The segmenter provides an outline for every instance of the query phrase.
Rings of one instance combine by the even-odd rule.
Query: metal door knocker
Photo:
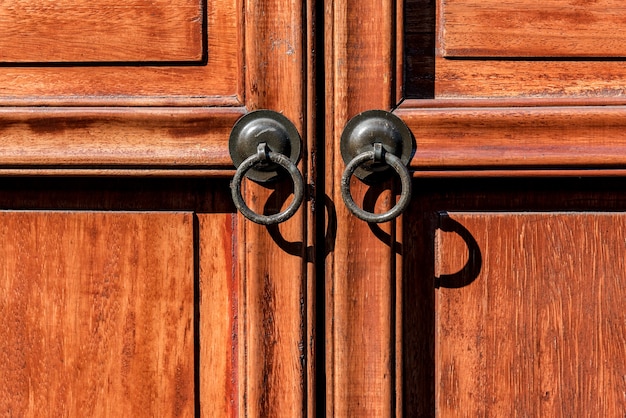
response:
[[[284,222],[295,214],[304,199],[304,181],[296,165],[300,157],[301,139],[296,127],[285,117],[277,112],[266,110],[258,110],[245,115],[236,122],[229,139],[229,151],[234,164],[237,168],[231,183],[231,195],[236,208],[248,219],[258,224],[269,225]],[[289,206],[282,212],[270,215],[259,214],[251,210],[244,201],[241,189],[242,182],[244,177],[259,183],[268,183],[278,180],[285,171],[290,175],[294,186],[294,196]]]
[[[397,217],[408,207],[411,197],[411,176],[407,168],[414,149],[412,136],[407,126],[396,116],[391,113],[380,110],[370,110],[357,115],[348,122],[342,134],[340,148],[346,167],[341,179],[341,191],[344,202],[350,211],[358,218],[367,222],[380,223],[389,221]],[[390,169],[394,170],[400,178],[402,187],[400,198],[395,206],[387,212],[380,214],[371,213],[361,208],[355,203],[350,191],[350,180],[353,175],[365,182],[372,184],[382,180],[387,177]]]

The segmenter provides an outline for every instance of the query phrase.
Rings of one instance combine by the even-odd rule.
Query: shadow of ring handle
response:
[[[411,197],[411,176],[407,169],[400,159],[394,155],[375,148],[373,151],[366,151],[353,158],[347,165],[341,179],[341,191],[344,202],[350,211],[358,218],[367,222],[374,223],[380,223],[389,221],[397,217],[408,207]],[[385,163],[394,169],[400,177],[402,186],[402,190],[399,201],[392,209],[387,212],[381,214],[377,214],[366,211],[357,206],[352,197],[350,190],[350,179],[358,167],[368,161],[379,161]]]
[[[264,154],[261,152],[252,155],[243,161],[237,169],[231,183],[231,193],[233,201],[237,209],[247,218],[253,222],[263,225],[268,225],[277,224],[286,221],[294,215],[303,201],[304,195],[304,182],[301,174],[293,162],[285,155],[266,150]],[[282,167],[289,173],[293,181],[294,187],[294,196],[290,205],[283,211],[279,213],[271,215],[265,215],[259,214],[253,211],[248,207],[243,198],[241,188],[242,182],[244,177],[247,172],[258,164],[263,163],[265,158]]]

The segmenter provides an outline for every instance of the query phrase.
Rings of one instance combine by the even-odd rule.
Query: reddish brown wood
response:
[[[227,148],[227,139],[233,124],[245,111],[240,108],[82,108],[78,107],[68,108],[57,107],[32,110],[28,108],[0,108],[0,134],[3,139],[3,151],[0,157],[0,173],[18,169],[23,173],[71,169],[103,173],[112,168],[134,170],[139,173],[143,170],[163,170],[165,175],[169,172],[211,170],[231,168],[232,164]]]
[[[326,270],[327,400],[327,415],[342,417],[361,416],[376,417],[393,416],[396,412],[396,367],[394,330],[396,309],[394,299],[396,273],[390,262],[395,250],[375,235],[378,228],[372,228],[349,213],[342,201],[338,184],[344,167],[339,148],[341,133],[347,121],[358,113],[370,109],[390,109],[395,99],[396,81],[395,52],[390,47],[395,41],[392,31],[396,16],[393,1],[353,1],[333,2],[326,3],[326,139],[326,157],[327,173],[325,186],[334,210],[328,223],[336,226],[336,240],[331,244],[334,251],[329,254],[325,264]],[[391,206],[393,197],[389,191],[378,187],[373,196],[368,194],[369,210],[383,211]],[[369,188],[355,180],[352,184],[353,197],[361,205]],[[389,233],[395,237],[395,224],[382,225],[382,235]]]
[[[79,1],[61,0],[54,2],[36,2],[16,1],[0,5],[0,62],[9,63],[63,62],[152,61],[201,61],[203,54],[203,31],[202,2],[198,0],[156,0],[148,3],[136,0],[122,2],[111,0]]]
[[[458,171],[465,175],[487,171],[511,169],[521,171],[550,170],[554,173],[564,170],[614,169],[626,165],[623,158],[626,142],[624,123],[626,108],[622,106],[564,106],[506,107],[506,102],[494,102],[498,107],[489,107],[483,103],[480,107],[402,108],[396,112],[408,125],[416,138],[417,149],[410,166],[419,171]]]
[[[625,339],[621,304],[625,266],[620,254],[624,252],[626,218],[620,213],[553,213],[452,213],[443,216],[442,222],[455,222],[457,232],[438,232],[436,250],[436,274],[443,283],[464,283],[460,288],[441,288],[436,291],[436,370],[437,410],[442,415],[494,415],[571,416],[586,414],[601,416],[619,415],[624,409]],[[462,228],[475,240],[477,246],[471,246],[458,234]],[[478,268],[473,276],[471,264]]]
[[[237,264],[234,255],[237,242],[234,236],[234,215],[227,214],[198,214],[199,232],[199,276],[200,356],[199,385],[201,416],[212,417],[239,417],[239,383],[240,379],[239,356],[239,293],[238,282],[241,278],[237,273]]]
[[[35,416],[43,414],[82,416],[151,416],[165,414],[172,416],[191,416],[194,410],[194,355],[193,298],[194,292],[192,216],[187,213],[20,212],[2,212],[0,216],[2,275],[0,294],[1,349],[0,360],[0,409],[5,416]]]
[[[137,16],[109,11],[119,7],[120,3],[113,4],[112,0],[99,0],[95,3],[82,1],[98,13],[95,20],[108,12],[119,17],[101,21],[94,35],[106,41],[90,41],[92,25],[85,20],[84,9],[72,2],[65,0],[58,6],[66,5],[62,19],[83,35],[62,31],[56,19],[49,31],[60,31],[59,36],[86,42],[83,51],[97,45],[95,52],[86,55],[84,59],[91,62],[87,65],[53,65],[49,62],[65,58],[73,61],[80,52],[66,52],[69,48],[57,51],[59,42],[51,35],[39,40],[37,48],[28,48],[10,37],[4,45],[18,54],[29,54],[24,59],[39,58],[29,65],[0,65],[0,105],[95,105],[160,105],[183,104],[209,105],[241,103],[243,78],[243,30],[241,9],[238,1],[215,0],[205,2],[207,8],[198,15],[201,2],[197,0],[177,0],[172,6],[166,1],[151,2],[148,8],[135,1]],[[173,44],[180,45],[179,36],[186,40],[189,35],[194,39],[190,44],[195,51],[198,43],[207,45],[202,51],[201,62],[193,65],[174,65],[166,63],[155,65],[107,65],[108,60],[131,60],[139,53],[146,59],[156,59],[148,54],[169,54],[176,49]],[[135,52],[115,45],[115,36],[108,36],[107,27],[143,29],[148,31],[149,41],[139,42],[144,50]],[[29,24],[42,28],[27,11],[18,7],[12,10],[17,14],[8,16],[20,25]],[[191,5],[193,18],[188,22],[189,10],[177,18],[171,7],[180,5]],[[205,38],[197,41],[197,27],[206,25]],[[163,44],[164,39],[175,34],[178,38]],[[18,2],[27,6],[32,8],[32,2]],[[123,45],[129,48],[131,43],[124,39]],[[136,21],[143,16],[148,22]],[[17,3],[11,1],[11,8],[16,7]],[[185,26],[192,28],[191,32],[184,30]],[[101,31],[107,31],[107,36],[101,35]],[[27,36],[20,32],[17,37]],[[0,47],[4,53],[8,48]],[[191,52],[183,52],[186,57]]]
[[[294,217],[279,226],[266,227],[255,224],[238,215],[236,232],[238,237],[237,256],[242,279],[240,283],[240,344],[239,371],[241,388],[240,403],[248,416],[274,416],[295,417],[305,415],[312,399],[307,399],[308,387],[312,382],[307,381],[308,343],[312,337],[311,323],[307,317],[307,253],[306,242],[310,233],[306,223],[309,207],[303,206]],[[310,150],[312,145],[308,142],[307,111],[307,79],[305,74],[308,52],[303,48],[306,44],[306,13],[312,3],[293,0],[256,1],[246,0],[245,5],[245,51],[246,69],[245,102],[248,109],[267,108],[281,112],[293,122],[303,137],[302,150]],[[287,180],[274,188],[269,188],[246,181],[244,185],[246,200],[253,209],[260,212],[276,212],[285,208],[292,190],[291,182]],[[300,167],[308,185],[309,175],[306,170],[309,153],[303,151]]]
[[[402,2],[326,2],[326,165],[330,174],[325,188],[336,207],[337,237],[326,260],[328,415],[359,416],[511,415],[572,416],[592,411],[592,415],[617,415],[622,389],[623,326],[611,324],[611,337],[606,324],[619,322],[619,303],[585,290],[589,277],[618,294],[623,262],[613,260],[610,255],[623,251],[624,235],[606,229],[622,227],[621,214],[557,214],[556,221],[508,222],[492,230],[484,225],[476,235],[489,237],[490,287],[473,296],[468,289],[480,281],[483,274],[466,288],[435,290],[434,253],[442,260],[456,259],[457,265],[438,272],[440,281],[464,266],[467,243],[461,239],[461,258],[444,254],[447,242],[435,249],[431,219],[437,210],[449,210],[475,198],[468,210],[484,212],[487,206],[504,212],[565,207],[576,212],[607,199],[606,207],[621,211],[623,190],[599,197],[593,192],[608,180],[598,178],[593,187],[555,195],[566,179],[555,180],[550,194],[543,189],[545,180],[534,182],[521,192],[509,192],[484,178],[475,180],[470,191],[455,186],[459,176],[517,177],[510,182],[525,184],[527,176],[625,175],[623,124],[625,77],[620,59],[601,60],[602,55],[622,56],[619,36],[612,33],[620,16],[610,16],[609,0],[574,6],[573,10],[607,14],[597,35],[603,44],[588,54],[595,41],[590,34],[556,19],[549,31],[561,31],[574,41],[572,52],[587,59],[539,59],[548,49],[531,46],[534,51],[496,50],[492,59],[446,59],[442,48],[448,48],[444,24],[442,2],[408,1],[405,6],[426,11],[419,16],[409,13]],[[340,134],[348,119],[359,112],[373,108],[395,110],[415,134],[417,149],[410,166],[416,177],[454,177],[451,181],[437,183],[439,201],[429,202],[422,180],[416,180],[412,210],[394,223],[379,227],[358,222],[343,208],[337,180],[344,168],[339,151]],[[517,373],[515,366],[542,355],[530,341],[540,341],[549,327],[566,328],[570,348],[557,352],[561,357],[543,356],[546,372],[537,365]],[[529,315],[522,287],[506,293],[497,280],[510,274],[525,278],[529,294],[552,315],[538,325],[538,316]],[[398,64],[411,70],[403,73],[405,82],[419,84],[402,86],[414,98],[428,98],[425,102],[394,97],[396,83],[386,80],[386,70],[394,68],[393,56]],[[355,179],[352,191],[358,203],[370,199],[370,208],[385,186],[361,187]],[[458,34],[491,30],[490,21],[473,22],[459,21]],[[564,289],[552,295],[536,284],[545,274],[566,272],[553,282],[550,289]],[[556,236],[530,242],[515,241],[521,234],[527,238],[547,225]],[[462,328],[477,308],[490,317],[479,325]],[[412,25],[399,33],[404,36],[403,55],[394,56],[399,24]],[[516,347],[516,334],[505,334],[521,325],[527,342]],[[474,357],[462,371],[450,358],[466,359],[468,347]],[[510,265],[512,240],[525,262]],[[594,395],[591,388],[609,386],[606,399]],[[533,59],[496,59],[522,53]],[[504,30],[488,42],[500,42],[508,33]],[[525,219],[523,214],[505,213],[501,217]],[[481,353],[498,353],[503,361],[493,354],[488,364]],[[394,200],[383,194],[381,208]],[[435,304],[434,292],[448,295]],[[457,334],[449,344],[443,331]],[[540,389],[549,381],[549,399]],[[556,335],[561,348],[567,339]],[[490,1],[474,5],[501,5]],[[527,407],[552,402],[548,407]],[[393,15],[400,9],[410,15]]]
[[[281,112],[295,123],[303,138],[302,172],[308,185],[311,164],[307,156],[310,150],[307,105],[315,102],[306,72],[309,55],[307,14],[313,11],[315,3],[290,0],[256,1],[204,1],[202,22],[194,21],[181,25],[193,30],[205,22],[201,63],[111,63],[106,61],[123,59],[102,54],[95,62],[54,65],[49,62],[59,59],[52,45],[36,52],[45,58],[27,65],[8,64],[0,67],[0,126],[5,160],[0,162],[0,175],[45,176],[37,179],[51,187],[50,191],[35,180],[21,180],[1,198],[6,207],[47,209],[62,208],[82,209],[105,208],[114,212],[125,209],[163,212],[169,209],[197,212],[188,234],[175,242],[189,251],[192,275],[184,313],[191,324],[185,338],[169,339],[183,345],[190,338],[190,373],[183,369],[184,385],[175,381],[176,396],[185,396],[183,417],[201,413],[211,416],[301,416],[315,413],[312,358],[314,351],[312,309],[315,288],[307,245],[313,242],[305,220],[313,218],[310,207],[304,207],[294,218],[277,228],[260,227],[235,214],[228,193],[228,180],[234,172],[228,151],[228,135],[236,119],[246,112],[264,107]],[[289,182],[271,188],[245,182],[244,198],[256,210],[280,210],[291,191]],[[132,220],[128,220],[126,242],[133,250],[118,256],[120,265],[143,263],[151,253],[141,242],[132,242]],[[155,181],[132,179],[58,179],[58,184],[46,176],[105,176],[166,177]],[[161,397],[144,410],[147,415],[177,415],[168,411],[180,403],[166,392],[168,407],[159,409]],[[174,314],[154,310],[151,320],[167,329]],[[117,408],[118,398],[125,396],[124,390],[112,386],[111,408]],[[52,255],[69,258],[68,269],[74,268],[73,255],[60,249]],[[112,410],[109,415],[132,416],[134,412]],[[160,261],[168,261],[172,251],[164,249]],[[101,231],[93,224],[94,233],[108,234],[104,223]],[[178,294],[170,292],[168,303],[176,303]],[[209,180],[179,178],[191,176],[214,177]],[[81,294],[75,296],[80,303],[90,300]],[[63,17],[69,20],[79,18],[78,12]],[[35,260],[33,248],[24,253]],[[20,184],[17,201],[11,197]],[[143,51],[144,59],[158,59]],[[97,257],[100,247],[92,249]]]
[[[602,98],[612,99],[621,97],[626,89],[626,73],[620,61],[566,61],[533,60],[529,61],[485,60],[462,60],[446,59],[438,56],[435,61],[435,97],[440,99],[461,98],[473,99],[498,98],[548,99],[561,98],[593,99]]]
[[[619,35],[614,32],[611,19],[621,19],[616,11],[621,8],[609,0],[584,4],[575,2],[561,10],[561,14],[585,14],[603,16],[592,23],[603,28],[595,34],[574,24],[566,24],[550,11],[555,2],[540,6],[516,2],[459,2],[455,0],[449,3],[421,0],[406,0],[406,25],[403,31],[406,41],[403,46],[405,61],[405,78],[404,95],[415,98],[525,98],[540,99],[561,97],[587,99],[621,97],[626,85],[623,68],[616,56],[609,60],[601,59],[603,48],[619,45]],[[460,8],[476,14],[476,18],[456,21],[452,35],[463,34],[458,39],[474,42],[471,31],[497,31],[485,42],[509,42],[516,45],[499,50],[495,48],[485,57],[475,56],[471,59],[444,59],[449,30],[444,27],[449,23],[442,11],[448,4],[454,8]],[[511,21],[531,25],[537,22],[519,18],[524,12],[535,13],[541,7],[541,21],[549,22],[550,30],[561,33],[555,38],[550,38],[538,31],[524,31],[524,40],[508,34]],[[562,56],[554,58],[555,54],[541,55],[540,51],[554,39],[567,43],[573,48],[587,48],[598,39],[600,44],[592,47],[592,57],[572,57]],[[493,10],[517,9],[519,13],[511,13],[503,19],[486,20],[483,7]],[[512,53],[517,48],[528,48],[528,53],[521,57]],[[508,28],[497,28],[502,21]]]
[[[449,57],[626,57],[622,34],[614,29],[623,23],[623,17],[626,12],[623,3],[617,0],[597,0],[593,1],[557,0],[541,3],[529,0],[440,0],[441,24],[440,30],[441,46],[441,55]]]

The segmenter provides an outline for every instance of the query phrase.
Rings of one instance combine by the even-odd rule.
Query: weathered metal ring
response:
[[[237,169],[231,183],[231,193],[233,201],[237,209],[247,218],[253,222],[263,225],[277,224],[285,221],[290,218],[295,214],[302,202],[304,197],[304,184],[302,176],[294,163],[285,155],[267,150],[264,157],[260,152],[252,155],[243,161]],[[279,165],[288,171],[293,181],[294,187],[294,196],[290,205],[283,211],[279,213],[271,215],[265,215],[257,214],[248,207],[243,198],[241,189],[242,181],[247,171],[263,161],[265,157],[272,162]]]
[[[396,218],[408,207],[411,197],[411,177],[406,167],[399,158],[391,153],[382,152],[382,154],[374,150],[363,152],[352,159],[347,165],[341,179],[341,191],[344,202],[350,211],[358,218],[367,222],[376,223],[386,222]],[[383,162],[392,167],[397,173],[401,179],[402,189],[400,198],[395,206],[387,212],[381,214],[377,214],[366,211],[357,206],[352,197],[350,190],[350,179],[359,166],[368,161],[378,161]]]

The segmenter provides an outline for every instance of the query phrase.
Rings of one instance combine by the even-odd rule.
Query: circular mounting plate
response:
[[[392,113],[381,110],[369,110],[355,116],[347,123],[341,136],[340,149],[343,160],[346,165],[357,156],[364,152],[373,150],[373,145],[378,142],[382,144],[385,151],[398,157],[405,166],[410,162],[415,148],[412,134],[403,121]],[[387,164],[375,163],[363,163],[353,174],[363,181],[368,182],[379,181],[387,177],[393,172]]]
[[[299,161],[301,149],[301,138],[295,126],[283,115],[274,111],[266,110],[257,110],[242,116],[235,124],[231,132],[229,140],[229,153],[234,164],[237,168],[245,160],[252,155],[256,154],[259,143],[266,143],[271,152],[282,154],[289,158],[294,165]],[[247,171],[246,177],[257,182],[264,183],[276,180],[283,172],[277,164],[269,162],[265,164],[259,164]]]

